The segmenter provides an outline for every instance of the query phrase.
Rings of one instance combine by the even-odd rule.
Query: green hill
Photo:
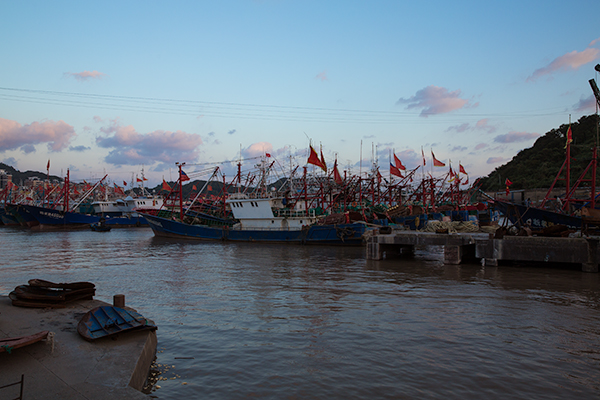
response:
[[[505,181],[507,177],[512,183],[511,190],[542,188],[550,187],[566,158],[566,135],[570,125],[566,124],[548,132],[536,140],[532,147],[521,151],[509,162],[497,168],[486,177],[481,179],[481,191],[499,191],[505,189]],[[598,130],[598,115],[582,116],[578,121],[571,124],[573,142],[571,146],[571,184],[575,183],[592,159],[592,148],[596,145]],[[565,180],[560,180],[556,183],[556,187],[565,187]],[[561,178],[565,176],[563,171]],[[591,173],[587,175],[591,177]]]

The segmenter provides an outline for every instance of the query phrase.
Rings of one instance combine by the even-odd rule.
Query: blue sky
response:
[[[463,165],[472,178],[486,175],[550,130],[596,111],[588,80],[596,77],[594,66],[600,62],[600,34],[597,2],[519,1],[493,2],[313,1],[266,1],[86,2],[0,1],[0,160],[20,170],[44,170],[49,159],[51,174],[64,175],[69,167],[73,179],[93,179],[107,173],[113,181],[129,180],[143,168],[152,185],[175,178],[176,162],[186,162],[189,176],[215,162],[232,178],[235,160],[269,153],[286,166],[291,161],[305,166],[309,141],[322,150],[329,167],[337,156],[340,168],[357,174],[368,169],[375,157],[384,176],[389,174],[389,156],[393,150],[409,169],[420,164],[422,147],[429,159],[432,149],[439,160]]]

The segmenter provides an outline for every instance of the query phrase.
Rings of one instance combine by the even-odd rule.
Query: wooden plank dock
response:
[[[413,255],[415,246],[444,246],[444,262],[448,264],[459,264],[464,261],[480,259],[483,265],[498,266],[499,262],[504,261],[539,262],[553,263],[580,264],[583,272],[598,272],[599,256],[599,239],[590,237],[576,238],[525,236],[506,236],[502,238],[494,238],[493,234],[481,233],[439,233],[402,230],[395,230],[387,234],[380,233],[370,236],[367,240],[367,259],[379,260],[396,255]]]

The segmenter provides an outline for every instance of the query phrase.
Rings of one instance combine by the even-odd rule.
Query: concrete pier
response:
[[[525,236],[506,236],[501,239],[495,239],[492,235],[484,233],[458,233],[444,234],[428,232],[408,231],[393,231],[388,234],[377,234],[370,237],[367,242],[367,259],[376,260],[398,255],[412,254],[415,246],[444,246],[444,263],[449,264],[459,264],[466,260],[481,259],[484,265],[496,266],[502,261],[514,261],[580,264],[583,272],[598,272],[599,254],[599,238],[564,238]]]
[[[127,399],[148,399],[146,395],[141,392],[156,352],[157,341],[155,332],[147,330],[135,332],[125,332],[113,338],[103,338],[93,342],[85,341],[77,332],[77,324],[84,314],[95,307],[109,305],[99,300],[89,300],[72,303],[65,308],[55,309],[24,308],[12,306],[9,297],[0,296],[0,337],[14,337],[30,335],[42,331],[51,331],[50,339],[6,352],[0,353],[0,386],[17,382],[24,375],[23,399],[50,399],[73,400],[100,399],[112,400]],[[19,396],[19,386],[14,386],[0,390],[0,399],[13,399]]]

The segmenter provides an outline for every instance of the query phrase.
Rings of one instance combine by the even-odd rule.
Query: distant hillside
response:
[[[569,125],[565,124],[548,132],[537,140],[532,147],[521,151],[508,163],[497,168],[486,177],[481,179],[482,191],[497,191],[504,190],[507,177],[512,182],[511,189],[515,190],[522,189],[547,188],[551,185],[565,160],[566,154],[566,136]],[[573,142],[571,146],[571,184],[575,182],[588,165],[592,158],[592,149],[596,143],[598,116],[594,114],[583,117],[571,124]],[[566,187],[563,180],[556,183],[556,187]],[[560,176],[564,177],[564,173]]]
[[[21,185],[21,183],[32,177],[37,177],[40,179],[44,180],[48,177],[46,173],[42,172],[33,171],[29,171],[21,172],[10,166],[4,163],[0,163],[0,169],[6,170],[6,173],[12,175],[12,182],[18,185]],[[50,175],[50,180],[54,180],[63,181],[63,179],[57,176]]]

